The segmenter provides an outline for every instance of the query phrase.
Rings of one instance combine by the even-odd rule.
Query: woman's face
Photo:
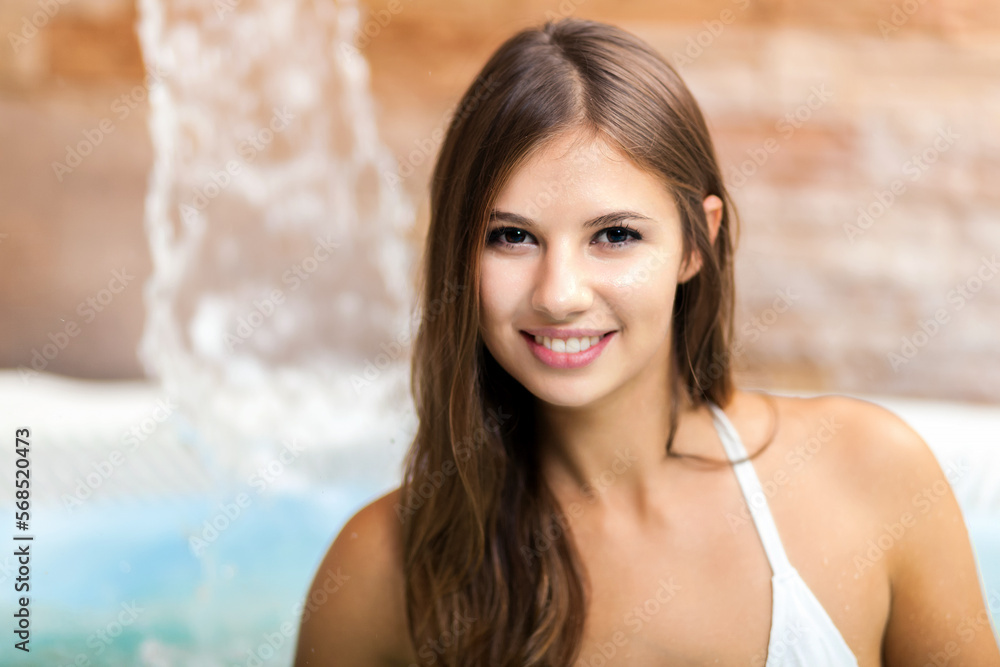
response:
[[[517,171],[500,194],[489,223],[481,277],[481,325],[484,344],[501,366],[538,398],[553,405],[582,407],[639,384],[636,379],[652,372],[665,383],[669,357],[672,306],[677,285],[692,276],[700,266],[697,256],[686,267],[682,261],[682,232],[678,213],[666,186],[605,143],[574,133],[554,138]],[[553,342],[551,351],[527,332],[544,333],[547,328],[551,338],[577,338],[566,343]],[[607,335],[584,352],[569,352],[593,344],[591,335]]]

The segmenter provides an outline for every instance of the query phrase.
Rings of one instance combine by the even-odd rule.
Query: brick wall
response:
[[[982,0],[823,3],[720,0],[698,3],[678,2],[403,0],[400,5],[372,1],[369,33],[356,42],[370,62],[383,137],[401,162],[444,123],[445,115],[493,49],[513,31],[551,15],[568,13],[617,23],[643,37],[674,60],[707,114],[742,222],[737,264],[741,381],[747,385],[830,391],[855,391],[996,401],[1000,394],[1000,283],[991,260],[1000,243],[1000,134],[1000,5]],[[132,377],[142,374],[134,353],[144,317],[141,286],[151,267],[142,227],[142,206],[151,156],[142,91],[143,66],[132,28],[137,10],[125,0],[69,0],[49,17],[38,1],[8,0],[0,10],[0,153],[0,243],[0,366],[17,366],[74,320],[81,329],[46,369],[89,377]],[[114,128],[78,167],[60,177],[51,167],[107,117]],[[421,211],[411,239],[418,244],[426,225],[428,160],[403,182]],[[107,292],[114,270],[136,277],[88,322],[86,300]],[[34,19],[41,27],[22,43],[10,38]]]

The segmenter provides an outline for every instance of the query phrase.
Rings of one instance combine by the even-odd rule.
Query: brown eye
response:
[[[602,235],[607,235],[608,241],[603,243],[613,247],[622,247],[630,245],[635,242],[642,239],[642,235],[636,230],[626,225],[620,225],[613,227],[608,227],[601,231],[596,238],[598,238]]]
[[[522,245],[524,240],[529,235],[523,230],[512,227],[504,227],[493,230],[488,236],[487,241],[488,245],[498,244],[505,247],[518,245]]]

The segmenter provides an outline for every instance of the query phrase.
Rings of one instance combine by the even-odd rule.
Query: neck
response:
[[[639,383],[625,391],[603,398],[595,404],[577,407],[558,406],[540,402],[536,404],[538,415],[539,460],[544,477],[558,497],[594,506],[643,514],[652,505],[656,492],[664,488],[664,474],[683,464],[683,460],[667,457],[666,448],[671,426],[670,407],[673,396],[669,382],[661,375]],[[682,427],[694,411],[688,392],[678,391],[677,429],[671,451],[688,453],[680,444],[688,440]]]

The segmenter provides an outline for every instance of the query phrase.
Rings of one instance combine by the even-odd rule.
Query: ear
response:
[[[723,202],[718,196],[711,194],[704,199],[703,204],[710,239],[710,243],[714,245],[721,223],[723,208]],[[702,258],[697,249],[692,249],[690,256],[682,263],[678,275],[678,283],[686,282],[698,273],[702,265]]]

